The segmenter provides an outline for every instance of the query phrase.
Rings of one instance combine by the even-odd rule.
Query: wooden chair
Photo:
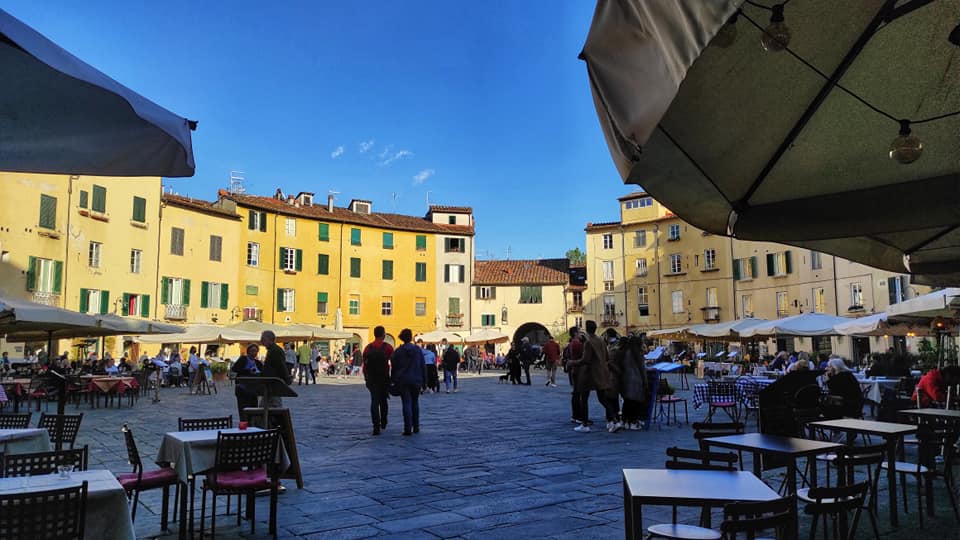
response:
[[[735,540],[738,534],[744,534],[749,539],[755,538],[757,533],[773,529],[778,540],[788,538],[791,534],[790,530],[793,526],[792,509],[795,503],[793,496],[770,501],[758,502],[745,502],[731,503],[724,506],[724,519],[720,527],[724,540]]]
[[[11,494],[0,494],[0,537],[6,538],[43,539],[53,538],[83,540],[88,490],[88,483],[84,480],[80,485],[59,489],[43,491],[33,491]]]
[[[124,436],[128,457],[128,462],[133,466],[133,473],[117,474],[117,479],[129,497],[133,496],[133,505],[130,518],[134,521],[141,491],[162,488],[161,529],[166,531],[168,522],[168,505],[169,487],[174,486],[179,495],[179,478],[173,468],[161,466],[158,470],[145,471],[132,432],[125,423],[122,429]]]
[[[0,414],[0,429],[28,429],[32,413],[28,412],[26,413],[4,413]]]
[[[61,445],[69,444],[70,448],[73,449],[79,430],[83,415],[82,413],[75,415],[62,415],[62,430],[58,436],[56,432],[57,426],[58,415],[54,414],[50,415],[43,413],[38,423],[38,428],[43,428],[48,430],[51,442],[55,445]]]
[[[219,433],[214,468],[206,475],[202,488],[201,517],[200,535],[203,539],[204,532],[207,491],[211,491],[212,497],[211,535],[215,536],[216,496],[221,495],[246,495],[247,509],[247,518],[251,523],[251,533],[255,532],[255,495],[257,491],[270,489],[270,506],[269,533],[276,537],[277,504],[279,476],[275,462],[280,439],[279,429],[244,433]],[[237,512],[237,523],[240,524],[241,512]]]
[[[13,477],[33,476],[51,474],[58,472],[58,465],[73,465],[75,471],[86,471],[88,466],[88,447],[84,446],[83,448],[57,451],[3,455],[3,459],[0,465],[0,477],[6,478]]]
[[[857,528],[862,511],[865,506],[865,499],[870,487],[868,481],[848,486],[811,488],[808,493],[808,497],[814,502],[807,504],[804,510],[805,514],[812,516],[809,539],[815,540],[818,524],[818,520],[822,518],[824,529],[824,535],[828,536],[827,518],[831,517],[834,540],[844,540],[855,538]],[[870,517],[873,523],[875,535],[877,533],[876,520],[871,512]],[[850,511],[854,513],[852,521],[848,519]]]
[[[203,430],[226,429],[233,428],[233,417],[231,415],[226,417],[194,418],[190,419],[186,418],[178,418],[178,431],[198,431]]]
[[[735,383],[731,382],[711,380],[707,382],[708,386],[707,399],[708,408],[707,423],[711,422],[715,413],[719,410],[727,414],[732,422],[739,422],[739,411],[737,399]]]

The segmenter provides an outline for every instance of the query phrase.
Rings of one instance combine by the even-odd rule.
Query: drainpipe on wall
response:
[[[339,270],[338,271],[339,274],[338,279],[338,309],[340,309],[342,315],[342,291],[344,279],[343,270],[343,245],[344,237],[343,233],[344,227],[344,223],[340,222],[340,245],[338,261]],[[332,213],[332,195],[328,204],[328,208]],[[334,312],[334,317],[336,316],[336,312]]]
[[[279,247],[278,244],[278,228],[280,215],[278,211],[275,215],[274,238],[273,250],[274,260],[272,267],[272,281],[273,285],[270,298],[271,310],[271,324],[275,324],[275,320],[277,307],[276,297],[277,291],[277,275],[278,265],[277,256]]]
[[[736,281],[735,279],[731,279],[732,286],[732,292],[733,320],[738,320],[737,309],[737,302],[736,295],[737,297]],[[733,240],[732,236],[729,240],[730,249],[731,271],[731,277],[733,278],[733,274],[732,270],[735,263],[734,254],[734,247]]]
[[[65,251],[61,293],[61,304],[59,307],[66,309],[66,298],[68,289],[67,287],[69,272],[68,273],[69,259],[69,248],[71,235],[70,231],[72,212],[72,193],[73,181],[79,179],[79,175],[70,175],[68,179],[68,188],[66,229]],[[48,357],[50,352],[48,349]]]
[[[836,316],[839,316],[839,296],[837,278],[836,260],[836,256],[832,256],[833,261],[833,284],[835,300],[835,312]]]
[[[621,222],[620,228],[621,242],[621,263],[624,282],[624,289],[623,293],[624,297],[624,332],[627,331],[629,316],[628,295],[627,277],[625,261],[625,235],[623,226]]]
[[[154,306],[155,319],[159,320],[160,292],[159,294],[160,282],[160,276],[159,272],[161,247],[162,215],[164,206],[163,197],[163,185],[161,181],[160,192],[160,198],[158,202],[158,211],[157,242],[158,250],[156,256],[155,274],[154,278],[155,286],[153,308]]]
[[[661,283],[661,265],[659,257],[659,244],[660,240],[659,231],[659,225],[655,224],[653,228],[655,243],[654,261],[657,267],[657,286],[658,290],[657,294],[658,302],[658,328],[661,329],[663,328],[662,314],[663,310],[663,297]]]

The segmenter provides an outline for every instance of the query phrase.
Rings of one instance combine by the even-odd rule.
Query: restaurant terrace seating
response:
[[[84,535],[88,487],[88,483],[84,481],[78,486],[42,491],[29,491],[20,493],[0,495],[0,538],[23,538],[42,539],[47,538],[70,539],[83,539]]]
[[[59,465],[71,465],[74,471],[86,471],[88,466],[88,449],[86,445],[80,449],[73,449],[57,451],[3,455],[3,459],[0,465],[0,477],[4,478],[41,475],[57,473]]]
[[[117,479],[127,493],[128,497],[133,497],[133,504],[131,512],[131,520],[135,521],[140,491],[162,488],[161,529],[166,530],[168,519],[168,503],[170,486],[175,486],[179,492],[179,479],[173,468],[165,467],[150,471],[145,471],[132,432],[126,424],[122,427],[128,456],[128,461],[133,467],[133,473],[117,474]]]
[[[26,413],[0,413],[0,429],[24,429],[29,428],[29,424],[32,414],[33,413],[28,412]]]
[[[83,416],[82,413],[75,415],[62,415],[62,430],[58,436],[56,432],[57,428],[58,415],[54,414],[52,415],[42,414],[37,427],[49,430],[51,442],[55,445],[63,445],[68,444],[72,450],[78,434]]]
[[[720,529],[726,540],[735,540],[740,533],[749,539],[756,538],[757,533],[774,529],[776,538],[785,538],[793,523],[791,511],[795,503],[792,496],[771,501],[755,502],[743,502],[731,503],[724,506],[724,520],[721,524]]]

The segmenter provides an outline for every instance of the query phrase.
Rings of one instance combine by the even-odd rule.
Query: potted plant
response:
[[[230,367],[229,362],[211,362],[210,369],[212,374],[215,381],[223,381],[227,380]]]

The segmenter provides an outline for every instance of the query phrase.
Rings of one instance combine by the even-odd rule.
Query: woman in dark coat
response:
[[[239,357],[230,370],[235,373],[237,377],[259,377],[263,366],[257,358],[259,353],[259,345],[255,344],[249,344],[246,350],[246,355]],[[236,383],[235,388],[239,417],[243,418],[243,409],[247,407],[254,408],[258,406],[258,396],[256,392],[242,383]]]
[[[412,343],[412,330],[404,329],[400,332],[399,337],[403,344],[394,351],[391,360],[391,383],[399,389],[402,402],[404,426],[403,435],[409,435],[420,432],[418,399],[424,380],[424,361],[421,349]]]
[[[833,357],[828,360],[826,375],[826,384],[829,390],[829,395],[842,398],[842,404],[837,400],[829,400],[824,408],[824,415],[828,418],[850,417],[859,418],[862,414],[862,392],[859,382],[841,358]]]

